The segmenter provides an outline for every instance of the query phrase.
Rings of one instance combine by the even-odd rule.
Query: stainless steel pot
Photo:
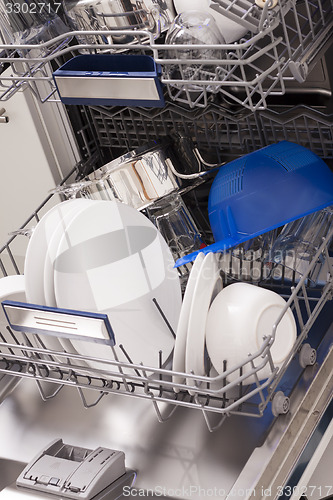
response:
[[[154,145],[152,146],[146,146],[138,150],[132,151],[110,162],[87,176],[85,180],[88,181],[80,191],[80,195],[86,197],[94,199],[105,199],[110,200],[117,199],[139,210],[149,206],[157,200],[173,192],[182,188],[183,180],[176,176],[174,172],[179,170],[175,156],[174,158],[171,148]]]
[[[109,30],[147,30],[157,36],[162,32],[167,30],[175,16],[172,0],[65,0],[63,4],[66,12],[75,30]],[[118,35],[110,37],[105,37],[102,35],[84,35],[79,41],[82,43],[108,43],[124,41],[122,35]]]

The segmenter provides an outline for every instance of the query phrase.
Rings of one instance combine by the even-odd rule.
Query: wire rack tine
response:
[[[167,416],[163,416],[161,410],[160,412],[159,406],[156,400],[154,399],[152,399],[153,406],[155,410],[158,420],[160,423],[164,423],[168,421],[174,414],[178,407],[179,406],[172,406],[172,407]],[[168,405],[169,407],[172,405]]]
[[[177,406],[173,406],[168,415],[166,416],[162,416],[162,412],[160,411],[159,406],[155,398],[155,397],[154,393],[150,390],[149,389],[149,384],[147,381],[144,385],[144,392],[151,397],[151,400],[157,416],[159,423],[163,423],[167,421],[172,417],[175,412],[177,408]],[[147,375],[145,370],[143,368],[143,374],[146,379]]]
[[[212,425],[210,421],[213,418],[210,418],[209,414],[205,409],[203,405],[201,405],[201,411],[208,429],[210,433],[214,432],[221,427],[225,420],[229,416],[228,413],[223,414],[220,418],[217,424],[213,425]],[[200,401],[199,403],[198,398],[196,395],[195,399],[196,403],[200,406]]]
[[[93,403],[88,403],[83,390],[81,387],[77,387],[77,390],[79,394],[81,399],[84,406],[84,408],[88,409],[93,407],[97,406],[97,405],[107,393],[102,391],[101,391],[99,395]]]
[[[118,364],[118,369],[122,376],[122,380],[125,388],[127,392],[131,392],[125,375],[121,366],[119,365]],[[115,361],[119,361],[119,359],[115,350],[113,346],[111,346],[111,347]],[[124,348],[124,353],[127,354]]]
[[[64,384],[62,384],[58,385],[54,392],[50,394],[46,395],[46,394],[42,387],[40,380],[36,379],[36,383],[41,397],[43,401],[47,401],[54,398],[60,392],[64,386]]]

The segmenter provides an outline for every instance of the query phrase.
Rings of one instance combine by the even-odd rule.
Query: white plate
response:
[[[75,202],[65,206],[59,205],[59,214],[62,214],[58,223],[59,224],[53,224],[53,230],[51,234],[48,238],[48,244],[45,255],[44,264],[44,287],[45,305],[53,307],[56,307],[56,301],[54,287],[53,265],[56,257],[60,241],[66,230],[67,226],[76,215],[83,209],[95,202],[92,200],[80,198],[73,200],[69,200]]]
[[[49,245],[52,240],[55,230],[62,220],[64,216],[72,211],[78,205],[82,206],[82,199],[71,199],[63,202],[53,207],[44,215],[35,228],[29,241],[25,259],[25,276],[26,298],[26,302],[41,305],[48,305],[46,301],[44,285],[44,281],[45,261]],[[50,335],[44,335],[40,337],[46,349],[57,351],[63,351],[63,347],[58,338]],[[63,363],[63,358],[58,357],[57,360]],[[84,200],[89,205],[92,200]]]
[[[29,240],[25,257],[25,263],[24,267],[26,298],[27,302],[33,303],[41,305],[45,305],[44,286],[44,261],[50,239],[54,233],[54,228],[60,221],[64,213],[72,204],[74,200],[67,200],[51,208],[41,219],[37,224]]]
[[[117,201],[94,201],[93,205],[79,212],[68,225],[59,245],[54,265],[54,282],[56,302],[58,307],[107,313],[114,332],[117,345],[123,344],[130,358],[133,362],[155,367],[159,366],[159,350],[163,351],[163,361],[167,360],[174,346],[174,338],[154,303],[154,297],[157,301],[175,332],[181,308],[181,292],[178,274],[169,248],[154,225],[142,214],[133,208]],[[72,345],[81,354],[109,359],[113,357],[109,346],[72,339]],[[119,359],[126,360],[121,350],[116,347]],[[90,362],[91,366],[102,368],[103,364]],[[104,370],[109,367],[104,363]]]
[[[54,223],[52,235],[47,239],[49,240],[44,262],[44,289],[45,305],[49,306],[56,307],[56,302],[54,286],[53,264],[56,257],[59,244],[68,224],[80,211],[95,202],[92,200],[78,198],[74,200],[68,200],[72,202],[70,205],[63,206],[63,204],[59,206],[59,213],[63,213],[57,225]],[[51,349],[63,351],[63,347],[67,353],[78,354],[69,340],[62,337],[60,341],[55,337],[49,336],[46,341],[47,346]],[[59,362],[65,362],[65,359],[59,357]],[[82,360],[80,364],[85,364]]]
[[[186,342],[189,319],[194,290],[201,266],[204,259],[204,255],[201,251],[197,256],[195,260],[189,276],[185,291],[177,328],[172,367],[173,371],[181,372],[185,372],[185,362]],[[175,384],[180,384],[184,383],[184,378],[175,374],[172,379]],[[175,386],[174,390],[177,394],[180,390]]]
[[[196,282],[189,317],[186,344],[186,354],[185,358],[186,372],[201,376],[205,376],[205,337],[206,323],[209,307],[214,297],[222,287],[222,282],[219,271],[217,257],[215,253],[208,253],[202,262]],[[187,378],[187,385],[194,385],[193,379]],[[193,390],[188,392],[193,395]]]
[[[18,301],[25,302],[26,298],[25,293],[25,280],[24,275],[13,275],[11,276],[7,276],[0,279],[0,331],[6,342],[10,343],[15,344],[15,341],[7,329],[8,324],[1,302],[5,300],[13,300]],[[13,332],[18,342],[26,342],[21,333],[19,332]],[[6,353],[11,352],[6,348],[0,347],[1,352],[5,352]],[[4,340],[0,337],[1,342]]]

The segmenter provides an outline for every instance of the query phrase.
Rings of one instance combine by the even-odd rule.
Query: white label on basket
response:
[[[9,322],[13,329],[16,330],[38,334],[42,333],[47,334],[56,334],[56,336],[69,338],[74,336],[82,339],[95,342],[112,344],[113,343],[108,332],[103,319],[93,316],[76,314],[69,311],[65,314],[51,311],[34,309],[29,309],[29,303],[26,308],[13,306],[5,306]]]

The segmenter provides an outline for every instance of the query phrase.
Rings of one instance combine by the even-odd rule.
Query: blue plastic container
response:
[[[205,253],[212,252],[223,252],[239,244],[299,218],[333,204],[333,173],[322,159],[309,150],[299,145],[286,141],[282,141],[240,158],[220,168],[214,180],[209,194],[208,207],[208,212],[215,243],[201,250]],[[176,267],[194,260],[198,252],[194,252],[176,261]]]
[[[165,105],[163,94],[162,84],[160,80],[162,71],[160,65],[157,65],[152,57],[144,55],[88,54],[75,57],[70,60],[52,74],[61,100],[64,104],[124,106],[161,107]]]

